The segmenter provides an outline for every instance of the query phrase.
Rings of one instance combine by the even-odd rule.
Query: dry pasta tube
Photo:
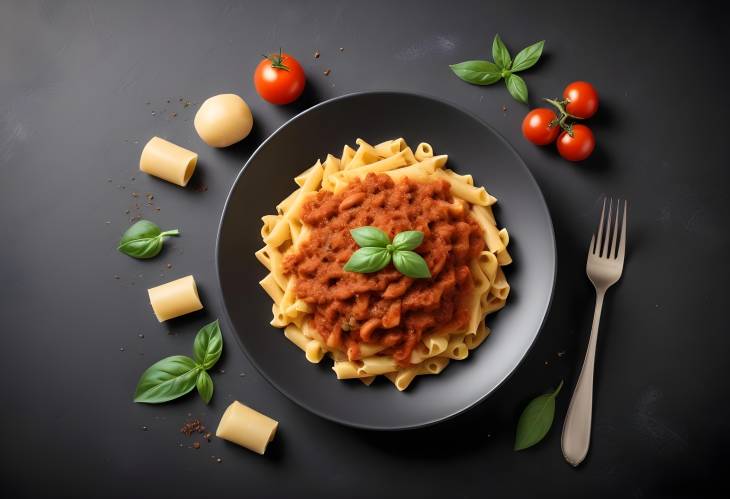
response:
[[[148,289],[149,298],[154,312],[159,322],[161,322],[196,311],[201,310],[203,306],[199,298],[194,276],[190,275],[153,288]]]
[[[265,453],[268,443],[273,440],[279,423],[235,400],[226,410],[221,418],[216,432],[216,436],[242,446],[261,455]]]
[[[141,171],[157,177],[180,186],[185,187],[193,174],[197,163],[198,155],[191,151],[158,137],[153,137],[145,146],[141,154],[139,166]]]

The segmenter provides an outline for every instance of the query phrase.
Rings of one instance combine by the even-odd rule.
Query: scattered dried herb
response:
[[[198,433],[203,434],[206,429],[205,425],[198,419],[196,418],[191,420],[186,421],[180,429],[180,432],[184,434],[189,437],[194,433]]]

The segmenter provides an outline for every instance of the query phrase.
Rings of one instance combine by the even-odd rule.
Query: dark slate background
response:
[[[702,496],[721,475],[728,443],[728,304],[727,167],[727,18],[718,2],[255,2],[70,2],[13,0],[0,2],[0,326],[2,330],[2,488],[4,497],[311,497],[538,497],[611,497]],[[214,376],[217,394],[206,408],[195,395],[158,407],[131,403],[136,379],[149,364],[164,356],[189,350],[197,328],[223,313],[214,273],[214,240],[225,197],[237,173],[258,143],[300,110],[335,95],[373,89],[409,90],[441,97],[470,110],[498,129],[518,149],[542,188],[554,219],[559,255],[558,279],[550,318],[524,364],[498,392],[470,412],[433,428],[399,433],[374,433],[344,428],[309,414],[278,393],[257,373],[237,347],[231,331],[223,331],[227,348]],[[519,126],[527,108],[511,100],[504,88],[468,86],[450,73],[447,64],[490,55],[491,39],[497,31],[513,51],[544,38],[547,52],[535,68],[524,74],[535,106],[540,96],[556,96],[568,82],[581,78],[595,84],[602,96],[600,113],[590,122],[599,143],[593,158],[578,166],[561,160],[551,148],[539,149],[522,140]],[[622,282],[608,294],[599,341],[593,445],[587,461],[577,470],[565,464],[560,453],[560,428],[587,341],[594,296],[584,272],[586,246],[605,194],[630,199],[629,257]],[[216,439],[196,451],[178,429],[191,413],[213,428],[231,399],[242,400],[281,421],[281,431],[265,458]],[[205,147],[191,126],[194,113],[204,98],[223,92],[239,93],[251,106],[257,127],[246,141],[223,151]],[[310,79],[303,100],[288,107],[273,107],[256,96],[250,78],[261,54],[281,47],[299,57]],[[191,186],[184,191],[136,171],[141,147],[154,134],[199,151],[200,163]],[[191,273],[197,277],[207,311],[161,326],[149,310],[145,288]],[[565,379],[568,385],[559,398],[555,426],[541,445],[518,454],[511,449],[517,417],[527,401]],[[116,253],[115,243],[135,213],[184,231],[157,259],[142,263]],[[154,194],[153,207],[131,196],[133,192]]]

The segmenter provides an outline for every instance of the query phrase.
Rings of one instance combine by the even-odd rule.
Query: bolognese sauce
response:
[[[382,353],[391,355],[401,365],[409,364],[412,351],[425,334],[442,331],[451,332],[463,329],[469,321],[469,305],[474,289],[469,264],[484,248],[484,234],[464,204],[454,200],[448,183],[441,180],[429,183],[421,183],[404,178],[396,182],[387,175],[370,173],[364,180],[355,179],[341,192],[320,191],[305,203],[301,215],[301,220],[312,228],[309,236],[284,259],[284,271],[295,277],[295,291],[297,296],[312,307],[311,325],[320,333],[330,347],[346,352],[350,360],[360,359],[360,345],[366,343],[385,347]],[[414,250],[426,260],[432,277],[427,279],[414,279],[401,274],[390,264],[378,272],[365,274],[344,271],[343,267],[358,247],[349,230],[363,226],[374,226],[384,231],[391,239],[399,232],[415,229],[424,233],[423,243]]]

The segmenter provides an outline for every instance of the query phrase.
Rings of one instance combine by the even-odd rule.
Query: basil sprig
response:
[[[431,274],[425,261],[420,255],[412,250],[418,247],[423,241],[423,233],[419,231],[405,231],[397,234],[391,242],[387,234],[375,227],[365,226],[350,231],[354,240],[361,248],[354,253],[344,267],[345,271],[361,273],[370,273],[379,271],[392,261],[395,267],[400,273],[413,278],[430,278]]]
[[[523,49],[512,59],[508,49],[499,36],[495,35],[492,48],[492,54],[494,62],[483,60],[472,60],[450,65],[453,72],[461,79],[469,83],[480,85],[490,85],[504,79],[509,92],[515,100],[527,104],[528,90],[525,81],[515,73],[526,70],[534,65],[539,59],[542,53],[544,45],[544,39]]]
[[[223,341],[218,321],[217,320],[201,328],[195,338],[193,350],[193,358],[182,355],[177,355],[165,358],[150,366],[142,375],[136,387],[134,401],[141,403],[163,403],[177,398],[188,393],[197,387],[199,394],[206,404],[210,403],[214,390],[213,381],[207,371],[215,365],[222,353]]]
[[[156,224],[147,220],[139,220],[128,229],[123,235],[118,245],[118,250],[123,253],[135,258],[142,259],[148,259],[157,256],[160,252],[163,246],[165,237],[170,236],[178,236],[180,233],[178,229],[171,230],[163,232]]]
[[[531,401],[523,411],[518,421],[515,441],[514,450],[523,450],[536,444],[542,440],[548,432],[553,422],[555,410],[555,399],[564,384],[562,380],[555,391],[539,396]]]

